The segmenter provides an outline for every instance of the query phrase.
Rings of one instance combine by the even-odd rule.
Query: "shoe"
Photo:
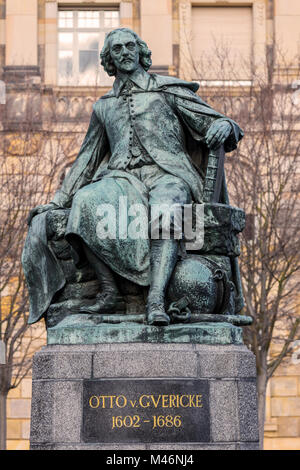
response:
[[[160,304],[152,304],[147,307],[147,323],[148,325],[159,326],[168,326],[170,322],[170,318],[169,317],[166,313],[164,307]]]
[[[79,310],[79,313],[98,314],[110,313],[108,314],[116,313],[124,313],[125,309],[126,309],[126,305],[123,299],[120,295],[113,292],[108,292],[104,293],[101,293],[96,296],[96,301],[94,305],[81,307]]]

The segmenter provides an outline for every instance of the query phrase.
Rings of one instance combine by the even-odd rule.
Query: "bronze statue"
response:
[[[79,313],[96,314],[111,314],[125,311],[125,302],[121,291],[123,280],[137,286],[149,287],[146,305],[146,316],[148,325],[167,326],[170,321],[167,302],[167,289],[169,301],[176,299],[176,292],[184,293],[184,275],[174,276],[174,269],[180,259],[190,264],[186,271],[198,275],[198,268],[194,266],[195,258],[184,255],[184,243],[173,236],[168,239],[133,238],[120,236],[119,225],[115,227],[116,237],[101,238],[97,232],[99,220],[98,208],[111,204],[117,213],[125,209],[119,206],[126,199],[128,205],[139,203],[149,211],[154,205],[179,206],[208,203],[205,214],[207,219],[215,218],[221,226],[224,213],[230,214],[223,169],[217,179],[219,188],[217,198],[208,200],[204,190],[205,172],[215,157],[215,172],[222,163],[217,160],[218,155],[235,149],[244,133],[234,121],[211,108],[196,93],[198,84],[171,77],[148,73],[151,63],[151,53],[146,44],[131,29],[121,28],[108,33],[101,54],[102,64],[107,73],[116,77],[112,89],[94,104],[89,128],[77,158],[51,203],[32,209],[29,218],[30,227],[23,254],[23,264],[28,284],[31,303],[29,323],[33,323],[44,315],[66,283],[66,274],[49,243],[49,215],[68,214],[62,237],[71,250],[75,266],[81,270],[88,262],[98,279],[99,291],[93,301],[81,302],[78,307]],[[210,240],[198,254],[198,266],[210,273],[215,283],[215,291],[207,283],[198,291],[187,287],[185,306],[195,309],[196,304],[202,305],[202,313],[237,313],[241,307],[241,296],[238,271],[235,259],[238,253],[223,246],[213,234]],[[232,238],[244,227],[240,210],[240,226],[229,230]],[[162,229],[162,216],[157,220],[150,219],[150,226],[156,223]],[[216,305],[214,292],[220,290],[220,278],[222,282],[220,297]],[[51,236],[57,237],[58,223]],[[172,229],[176,221],[171,216]],[[237,305],[228,307],[234,300]],[[133,216],[128,214],[128,224]],[[218,280],[218,270],[222,274]]]

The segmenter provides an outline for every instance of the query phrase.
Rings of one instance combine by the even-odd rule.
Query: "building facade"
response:
[[[99,55],[107,32],[119,26],[133,29],[149,44],[153,59],[152,72],[180,77],[189,80],[199,80],[198,68],[203,67],[200,78],[209,86],[217,86],[220,78],[210,65],[204,54],[220,43],[226,46],[236,58],[235,67],[235,76],[231,77],[231,70],[225,68],[222,79],[233,85],[246,86],[250,78],[250,67],[259,67],[265,55],[265,51],[272,47],[275,38],[286,52],[285,57],[291,59],[300,52],[300,0],[229,0],[225,1],[209,0],[112,0],[108,1],[96,0],[0,0],[0,130],[3,138],[13,134],[16,142],[12,150],[12,157],[18,159],[24,157],[22,137],[17,134],[26,127],[29,106],[31,123],[37,130],[59,127],[63,134],[60,143],[64,153],[66,165],[73,161],[79,146],[69,145],[69,135],[76,123],[79,134],[84,133],[87,126],[93,102],[108,90],[113,80],[100,68]],[[277,370],[268,387],[265,433],[265,449],[300,449],[300,352]],[[7,429],[8,449],[27,449],[29,445],[31,382],[30,376],[22,381],[19,387],[9,393],[7,413]],[[293,81],[293,64],[289,71]],[[296,83],[295,98],[298,89]]]

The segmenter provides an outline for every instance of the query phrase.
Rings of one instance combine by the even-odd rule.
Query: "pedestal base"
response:
[[[215,450],[258,449],[258,428],[256,394],[256,376],[254,355],[243,345],[210,345],[183,343],[120,343],[115,344],[67,345],[48,345],[35,355],[33,365],[33,384],[31,430],[31,449],[144,450],[181,450],[210,449]]]
[[[201,315],[201,322],[181,324],[172,324],[166,327],[150,326],[146,324],[146,319],[145,315],[121,315],[123,316],[113,315],[109,316],[111,323],[105,322],[105,315],[94,315],[77,314],[68,316],[57,325],[48,329],[47,334],[47,339],[48,345],[55,344],[83,344],[114,343],[191,343],[216,345],[243,344],[242,333],[242,329],[239,325],[246,325],[251,323],[252,319],[249,317],[234,315]],[[208,316],[218,322],[209,321]],[[140,323],[136,321],[138,319]]]

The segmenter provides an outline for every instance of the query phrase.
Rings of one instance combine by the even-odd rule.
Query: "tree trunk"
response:
[[[3,392],[0,392],[0,450],[6,450],[6,436],[7,438],[6,426],[7,416],[6,411],[7,397],[7,393]]]
[[[266,399],[267,377],[267,372],[265,368],[259,368],[257,375],[257,383],[258,405],[258,412],[259,434],[259,439],[260,449],[263,450],[264,436],[265,413],[266,406],[265,405]]]

